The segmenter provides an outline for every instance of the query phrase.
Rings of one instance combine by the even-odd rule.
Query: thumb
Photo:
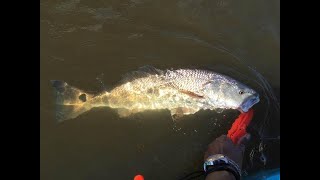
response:
[[[247,133],[242,137],[241,137],[237,143],[238,147],[239,145],[244,152],[245,147],[248,143],[251,137],[252,136],[248,133]]]

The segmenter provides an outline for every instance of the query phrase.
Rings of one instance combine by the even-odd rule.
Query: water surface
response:
[[[151,65],[160,69],[173,68],[208,68],[224,73],[249,85],[261,94],[261,102],[255,106],[255,115],[252,128],[264,137],[279,137],[279,111],[277,107],[280,96],[280,26],[279,1],[269,0],[248,0],[242,1],[224,0],[79,0],[40,0],[40,41],[41,45],[40,112],[41,123],[40,136],[41,180],[98,179],[131,179],[139,172],[147,179],[176,179],[188,173],[201,169],[203,153],[210,142],[222,134],[226,134],[232,123],[239,113],[231,110],[220,113],[205,111],[186,117],[178,123],[172,122],[169,111],[149,112],[141,113],[129,118],[121,119],[114,110],[107,108],[96,108],[72,120],[57,124],[54,118],[54,102],[50,80],[59,79],[79,88],[93,93],[113,88],[124,74],[145,65]],[[279,141],[266,141],[263,145],[267,159],[265,166],[258,159],[260,141],[256,140],[248,146],[245,160],[247,172],[268,168],[279,167]],[[276,102],[272,92],[279,98]]]

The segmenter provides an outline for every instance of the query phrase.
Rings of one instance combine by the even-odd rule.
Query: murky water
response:
[[[54,102],[50,79],[61,79],[78,88],[91,92],[97,92],[114,87],[124,74],[145,65],[151,65],[160,69],[173,68],[209,68],[233,77],[251,86],[261,94],[261,102],[255,106],[255,115],[252,127],[261,137],[270,138],[279,136],[280,68],[280,26],[279,1],[267,0],[248,0],[244,1],[224,0],[75,0],[63,0],[55,1],[41,0],[40,36],[41,40],[41,92],[40,97],[41,135],[40,145],[41,180],[98,179],[131,179],[140,172],[147,179],[177,179],[188,173],[201,169],[203,153],[208,143],[222,134],[226,134],[238,112],[229,110],[221,113],[205,111],[186,117],[177,123],[172,121],[169,111],[151,112],[141,113],[129,118],[120,119],[114,110],[107,108],[96,108],[75,119],[57,124],[54,118]],[[245,168],[249,173],[261,169],[279,167],[279,140],[265,140],[259,147],[260,141],[256,139],[247,146]],[[265,165],[259,159],[261,149],[267,160]]]

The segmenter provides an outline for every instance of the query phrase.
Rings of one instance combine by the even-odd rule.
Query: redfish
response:
[[[56,100],[56,119],[59,121],[75,118],[81,114],[95,107],[109,107],[117,110],[120,117],[127,117],[133,114],[149,110],[157,110],[168,109],[174,119],[190,114],[193,114],[202,109],[216,110],[217,109],[235,109],[245,113],[254,105],[259,102],[259,94],[255,91],[247,86],[227,76],[207,70],[193,69],[161,70],[150,66],[146,66],[127,74],[120,85],[108,92],[106,91],[96,95],[91,94],[69,85],[65,82],[57,80],[51,81],[54,89]]]

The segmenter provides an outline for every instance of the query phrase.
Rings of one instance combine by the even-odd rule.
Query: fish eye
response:
[[[240,90],[239,93],[240,95],[244,94],[244,91]]]

